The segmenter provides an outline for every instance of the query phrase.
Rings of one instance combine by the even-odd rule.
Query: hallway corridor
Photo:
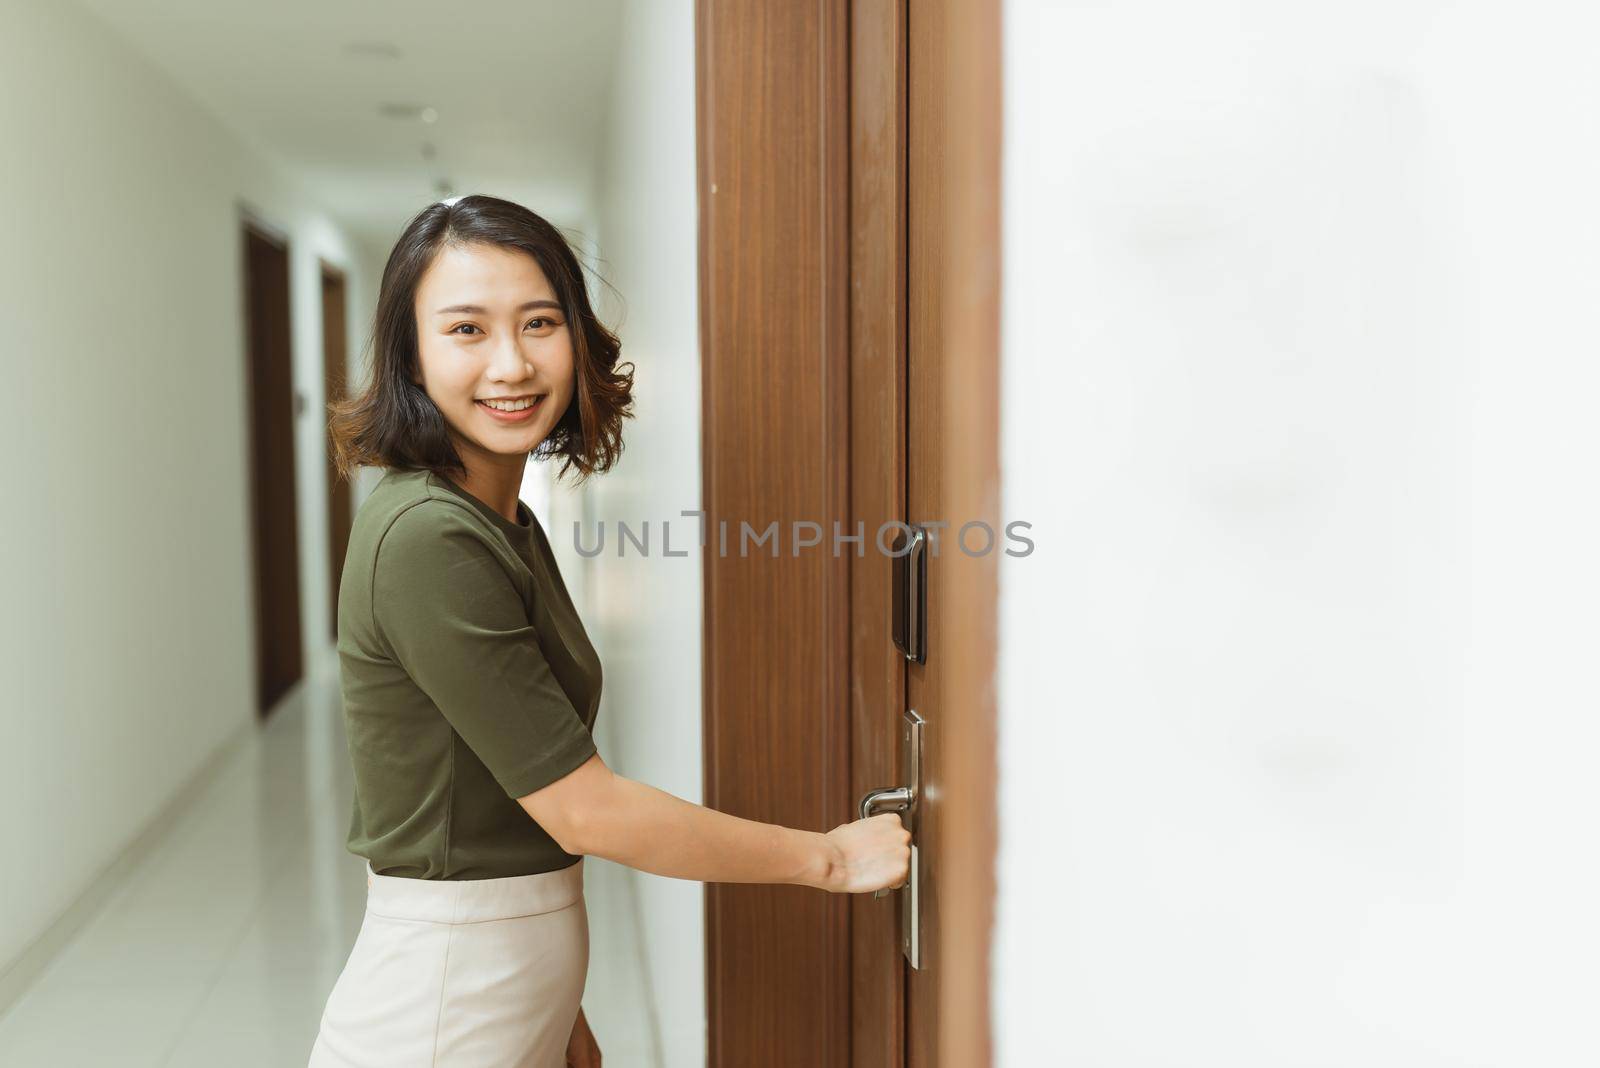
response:
[[[603,321],[627,324],[627,345],[651,367],[623,478],[545,496],[553,523],[677,513],[699,502],[695,5],[605,0],[579,5],[465,4],[450,12],[461,25],[499,27],[471,48],[445,47],[434,5],[400,2],[382,11],[300,1],[245,9],[196,1],[0,0],[0,77],[8,151],[0,188],[21,211],[10,229],[6,355],[17,470],[5,561],[3,749],[6,875],[0,879],[0,1066],[305,1065],[326,998],[343,967],[365,911],[365,862],[344,849],[353,796],[330,647],[349,520],[383,472],[373,465],[342,481],[331,463],[327,405],[367,382],[383,269],[407,221],[432,202],[485,192],[529,207],[568,237]],[[609,766],[693,802],[702,800],[700,561],[590,561],[570,551],[560,566],[606,669],[597,740]],[[609,1067],[690,1068],[706,1064],[703,886],[594,861],[584,872],[592,944],[584,1009]],[[116,326],[114,342],[58,328],[90,307]],[[51,414],[39,397],[73,394],[72,418]]]

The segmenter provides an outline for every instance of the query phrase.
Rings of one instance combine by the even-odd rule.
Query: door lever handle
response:
[[[904,811],[914,802],[914,794],[911,787],[886,787],[869,790],[862,798],[859,807],[860,819],[866,819],[880,811]]]
[[[915,820],[921,785],[922,732],[923,718],[914,710],[908,709],[903,713],[901,734],[902,766],[909,780],[906,786],[873,788],[864,794],[859,803],[860,818],[865,819],[880,811],[894,811],[903,813],[902,823],[915,834],[916,828]],[[914,888],[917,872],[909,872],[905,888]],[[884,887],[873,892],[874,899],[883,898],[892,888]],[[913,844],[913,866],[917,863],[915,842]]]
[[[905,812],[915,801],[914,793],[912,787],[886,787],[869,790],[862,798],[859,806],[860,818],[865,819],[881,811]],[[873,892],[874,899],[881,898],[890,892],[891,887],[883,887]]]
[[[865,819],[881,811],[890,811],[903,812],[910,808],[915,801],[915,793],[911,786],[877,788],[870,790],[862,797],[859,806],[860,819]],[[882,898],[890,891],[890,887],[883,887],[873,892],[874,899]]]

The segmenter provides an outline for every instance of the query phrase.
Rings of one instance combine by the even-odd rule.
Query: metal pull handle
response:
[[[904,812],[915,802],[915,792],[911,786],[876,788],[868,791],[862,798],[859,805],[860,818],[865,819],[881,811],[891,811]],[[893,888],[883,887],[873,892],[874,900],[884,897]]]
[[[869,790],[861,799],[859,809],[861,819],[866,819],[880,811],[904,811],[914,802],[914,793],[911,787],[886,787]]]

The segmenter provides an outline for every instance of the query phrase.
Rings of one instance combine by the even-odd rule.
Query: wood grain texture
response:
[[[928,569],[928,664],[907,667],[907,702],[925,717],[924,789],[918,838],[926,855],[922,884],[923,968],[907,973],[907,1063],[914,1068],[940,1065],[981,1068],[991,1063],[990,970],[996,841],[995,694],[997,563],[1004,539],[999,517],[999,153],[1002,128],[998,4],[968,0],[931,0],[910,5],[908,25],[908,503],[911,522],[943,522]],[[964,523],[986,523],[994,541],[986,553],[981,527],[961,541]]]
[[[697,9],[697,110],[700,193],[703,488],[707,519],[704,684],[706,803],[742,816],[822,830],[854,817],[854,802],[870,787],[900,785],[899,716],[908,703],[928,719],[919,841],[924,852],[924,969],[910,973],[901,962],[895,899],[832,898],[788,887],[710,886],[706,899],[711,1065],[983,1066],[990,1063],[989,970],[995,842],[994,687],[997,554],[966,556],[955,545],[960,523],[979,518],[998,534],[999,7],[985,2],[882,0],[776,3],[753,0],[700,0]],[[890,564],[873,542],[887,519],[949,522],[929,563],[929,664],[909,666],[889,641]],[[865,551],[789,553],[789,523],[797,518],[866,534]],[[759,528],[779,522],[782,554],[740,556],[740,522]]]
[[[871,788],[906,784],[900,751],[900,724],[904,705],[906,660],[893,643],[890,610],[893,559],[880,553],[875,539],[882,524],[906,515],[905,218],[905,0],[856,0],[851,13],[851,509],[866,535],[865,556],[851,559],[851,635],[852,796],[858,798]],[[852,1064],[857,1068],[901,1068],[904,1054],[904,959],[900,951],[899,894],[879,899],[863,894],[852,899]]]
[[[946,854],[940,953],[948,963],[939,988],[939,1047],[942,1064],[985,1068],[992,1063],[991,976],[998,834],[997,693],[999,563],[1005,543],[1000,503],[1001,157],[1003,131],[1001,13],[999,3],[945,0],[946,76],[943,86],[945,126],[962,149],[947,156],[945,195],[944,325],[947,332],[942,391],[944,500],[952,516],[986,523],[996,539],[993,551],[981,556],[956,555],[936,617],[952,659],[945,683],[949,712],[943,773],[948,794],[962,801],[947,811],[942,838],[951,845]]]
[[[822,832],[850,818],[848,679],[849,566],[830,552],[832,522],[848,527],[847,20],[844,0],[773,4],[756,0],[700,0],[696,8],[702,335],[703,494],[707,525],[704,597],[705,803],[740,816]],[[799,887],[713,884],[706,893],[709,1062],[722,1066],[847,1064],[849,1056],[849,900]],[[741,523],[758,532],[776,520],[782,540],[775,558],[766,546],[741,556]],[[820,523],[824,544],[792,556],[792,522]],[[726,555],[718,533],[724,521],[729,529]]]
[[[942,393],[946,343],[944,262],[948,253],[944,230],[948,130],[944,127],[945,15],[939,2],[910,3],[908,15],[907,368],[908,416],[907,473],[907,522],[926,525],[953,520],[944,500],[942,472],[944,428]],[[907,663],[906,703],[923,717],[923,791],[918,805],[917,836],[921,858],[921,968],[906,972],[906,1064],[912,1068],[940,1066],[938,1035],[939,991],[950,964],[944,960],[943,925],[957,920],[943,909],[944,877],[959,864],[954,842],[945,840],[945,818],[953,804],[944,779],[951,711],[945,676],[954,651],[941,627],[947,576],[952,566],[950,527],[929,530],[926,590],[928,605],[927,664]]]

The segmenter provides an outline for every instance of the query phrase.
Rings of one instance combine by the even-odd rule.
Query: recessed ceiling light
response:
[[[391,43],[379,41],[357,41],[346,43],[343,47],[344,53],[380,59],[399,59],[401,55],[401,50]]]
[[[433,110],[423,105],[417,104],[387,102],[379,105],[379,111],[384,117],[409,120],[415,120],[422,119],[425,113]]]

